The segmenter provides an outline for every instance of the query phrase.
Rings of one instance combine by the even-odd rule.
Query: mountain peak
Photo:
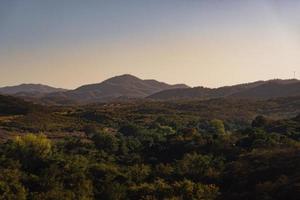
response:
[[[112,77],[113,78],[134,78],[139,79],[139,78],[133,75],[129,74],[123,74],[121,75],[120,75]]]
[[[187,87],[183,85],[170,85],[166,83],[153,80],[143,80],[137,77],[130,74],[124,74],[122,75],[116,76],[108,79],[100,83],[85,85],[78,88],[72,91],[68,92],[68,95],[72,98],[80,99],[82,101],[91,102],[96,101],[100,101],[108,99],[113,99],[121,97],[136,98],[142,98],[163,90],[176,88]]]
[[[104,81],[104,82],[111,81],[140,81],[142,80],[137,77],[130,74],[122,74],[124,75],[115,76]]]

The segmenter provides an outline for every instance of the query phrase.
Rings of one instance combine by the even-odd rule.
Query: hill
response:
[[[257,87],[242,91],[238,93],[233,94],[232,97],[247,98],[271,98],[280,97],[295,96],[299,96],[300,94],[300,82],[285,83],[279,82],[267,82],[267,83],[257,86]]]
[[[80,103],[81,104],[113,101],[126,102],[144,98],[152,100],[179,100],[200,99],[205,100],[209,99],[222,98],[263,99],[282,97],[300,96],[300,81],[295,79],[284,80],[278,79],[264,81],[260,81],[216,88],[195,87],[191,88],[183,84],[172,85],[154,80],[143,80],[137,77],[127,74],[119,76],[113,77],[99,83],[84,85],[73,90],[66,90],[38,84],[24,84],[16,86],[0,88],[0,93],[20,97],[28,101],[32,101],[38,103],[57,105],[76,104]]]
[[[38,84],[20,84],[22,85],[4,87],[0,88],[0,93],[3,94],[9,95],[24,96],[36,96],[51,93],[56,92],[60,92],[67,91],[64,89],[51,87],[46,85]]]
[[[279,97],[300,96],[300,81],[294,79],[288,80],[284,80],[276,79],[274,80],[264,81],[260,81],[244,84],[223,87],[217,88],[207,88],[199,87],[180,89],[172,89],[159,92],[149,96],[148,99],[163,100],[186,99],[206,99],[226,97],[237,98],[250,98],[265,99],[270,98]]]
[[[2,187],[0,191],[1,199],[25,199],[29,196],[38,199],[101,199],[130,199],[134,200],[147,199],[198,199],[215,200],[260,199],[297,200],[299,195],[300,175],[299,171],[300,163],[300,115],[298,115],[300,106],[300,97],[291,97],[265,100],[241,99],[216,99],[204,101],[143,101],[132,103],[107,103],[87,105],[47,107],[48,111],[38,110],[22,115],[0,116],[0,174]],[[14,107],[19,104],[15,97],[0,97],[0,101]]]
[[[106,80],[100,83],[85,85],[73,90],[65,92],[53,93],[46,96],[43,100],[52,99],[66,99],[71,100],[75,102],[85,103],[94,102],[99,102],[108,101],[113,99],[128,98],[143,98],[157,92],[164,90],[178,88],[188,88],[188,86],[181,84],[175,85],[171,85],[161,82],[154,80],[143,80],[131,75],[125,74],[126,75],[117,76]]]
[[[39,107],[34,105],[21,99],[10,96],[8,96],[0,95],[0,116],[3,115],[21,115],[26,114],[31,111],[36,107]]]

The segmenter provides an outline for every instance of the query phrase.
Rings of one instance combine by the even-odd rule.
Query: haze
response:
[[[293,71],[300,71],[300,1],[294,0],[245,0],[241,1],[229,0],[122,0],[97,1],[63,0],[1,0],[0,5],[0,86],[13,85],[21,83],[42,83],[57,87],[74,88],[83,84],[99,82],[112,76],[123,74],[132,74],[141,78],[161,80],[170,83],[185,83],[191,86],[201,85],[211,87],[276,78],[293,78]]]

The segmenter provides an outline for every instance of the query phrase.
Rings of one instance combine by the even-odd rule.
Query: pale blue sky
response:
[[[171,83],[179,83],[183,82],[193,86],[200,85],[214,87],[264,79],[279,78],[291,78],[294,71],[300,71],[300,1],[292,0],[131,0],[0,0],[0,86],[24,83],[42,83],[61,87],[74,88],[82,84],[98,82],[115,75],[129,73],[144,78],[152,78]]]

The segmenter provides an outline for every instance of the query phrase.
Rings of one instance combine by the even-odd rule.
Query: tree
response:
[[[140,127],[137,126],[137,125],[129,123],[130,124],[126,124],[122,126],[119,130],[119,132],[123,134],[125,136],[138,136],[140,133],[141,132]]]
[[[189,180],[185,179],[182,181],[178,181],[169,183],[163,179],[157,179],[152,183],[143,183],[138,185],[134,185],[129,188],[130,199],[137,200],[143,199],[156,200],[165,199],[169,199],[176,200],[174,199],[187,200],[197,200],[201,199],[206,200],[216,200],[219,195],[219,188],[214,185],[207,185],[199,183],[195,183]]]
[[[262,128],[266,126],[268,121],[265,117],[260,115],[261,116],[258,116],[254,119],[252,123],[252,127],[258,128]]]
[[[224,135],[226,133],[225,128],[223,121],[218,119],[213,119],[215,120],[211,120],[211,122],[210,122],[213,133],[215,133],[219,135]]]
[[[117,138],[113,135],[108,133],[102,132],[100,133],[96,133],[92,138],[92,139],[96,146],[99,150],[103,150],[109,153],[112,153],[117,151],[118,150],[119,142]]]
[[[150,175],[151,169],[148,165],[140,164],[142,165],[135,164],[137,165],[131,166],[129,168],[127,173],[129,177],[133,182],[137,183],[141,183],[141,182],[146,180],[149,175]]]
[[[12,142],[9,148],[11,148],[10,151],[11,156],[19,160],[24,168],[33,172],[37,172],[37,171],[42,169],[45,164],[45,162],[51,154],[52,152],[52,144],[51,142],[45,135],[41,134],[36,135],[32,134],[26,134],[28,135],[21,136],[17,136]]]
[[[21,178],[21,173],[19,170],[15,169],[0,169],[0,199],[7,200],[25,200],[26,198],[27,192],[22,184],[20,180]]]
[[[177,173],[184,177],[188,177],[191,179],[199,181],[205,178],[214,178],[218,177],[219,174],[223,167],[223,160],[220,158],[214,158],[213,156],[209,155],[203,155],[195,153],[191,154],[186,154],[183,158],[183,159],[178,161],[177,164]]]
[[[93,182],[95,199],[96,199],[119,200],[124,199],[125,194],[125,190],[123,185],[121,184],[127,180],[119,170],[118,167],[112,164],[106,164],[100,163],[102,164],[96,164],[91,166],[89,170],[89,172],[92,178]]]
[[[189,180],[185,179],[183,181],[179,181],[174,183],[174,185],[175,195],[177,192],[177,196],[182,198],[181,199],[197,200],[201,199],[206,200],[212,200],[217,199],[217,198],[219,195],[219,189],[217,186],[213,185],[206,185],[199,183],[195,183]]]
[[[52,146],[51,142],[45,135],[41,134],[37,135],[32,134],[28,134],[24,136],[18,136],[14,139],[14,143],[16,150],[22,155],[20,156],[31,157],[40,158],[44,158],[51,154]]]

